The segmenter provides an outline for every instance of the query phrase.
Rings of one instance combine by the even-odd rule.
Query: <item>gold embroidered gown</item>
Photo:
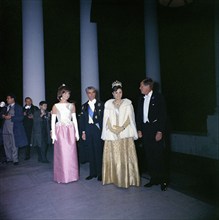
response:
[[[103,122],[103,126],[102,139],[105,140],[104,145],[103,159],[102,176],[103,185],[112,183],[120,187],[128,188],[130,186],[140,186],[140,179],[138,167],[138,161],[134,141],[134,139],[137,139],[137,133],[135,124],[134,113],[133,107],[130,100],[124,98],[121,106],[116,106],[113,104],[113,100],[110,100],[105,103],[104,117]],[[107,120],[109,120],[112,125],[116,125],[120,126],[124,123],[129,117],[130,123],[121,133],[117,135],[110,131],[107,126]]]

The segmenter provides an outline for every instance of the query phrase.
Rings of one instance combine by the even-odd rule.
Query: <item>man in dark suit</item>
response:
[[[80,135],[82,139],[87,146],[88,148],[88,157],[90,168],[90,173],[86,180],[89,180],[93,178],[98,177],[98,181],[102,181],[102,162],[103,146],[103,142],[101,139],[102,126],[103,116],[104,104],[100,101],[96,99],[96,89],[93,87],[88,87],[86,88],[86,92],[88,99],[88,101],[82,105],[82,107],[80,116],[79,121]]]
[[[49,112],[47,110],[47,102],[45,101],[41,101],[39,104],[39,109],[35,110],[33,116],[33,125],[31,142],[33,147],[36,147],[38,155],[38,161],[44,163],[49,163],[47,156],[48,147],[50,146],[51,142],[50,132],[51,128],[50,129],[51,120],[51,116]]]
[[[144,185],[146,187],[152,187],[150,186],[161,184],[161,190],[164,191],[167,189],[167,186],[165,174],[164,153],[165,152],[164,137],[165,130],[166,124],[166,111],[165,102],[163,96],[159,93],[153,90],[154,83],[151,78],[147,78],[140,82],[140,90],[143,96],[141,96],[138,103],[137,120],[136,119],[137,125],[138,135],[142,140],[145,152],[145,156],[148,170],[150,177],[151,177],[150,182]]]
[[[24,117],[24,121],[23,122],[27,138],[28,142],[28,144],[25,148],[25,160],[29,160],[30,158],[30,151],[31,139],[33,123],[33,117],[34,111],[38,109],[37,107],[32,104],[32,99],[30,97],[26,97],[25,100],[25,104],[23,108]]]

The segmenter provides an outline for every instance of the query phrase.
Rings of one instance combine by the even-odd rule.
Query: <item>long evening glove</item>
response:
[[[124,130],[130,123],[130,121],[129,116],[125,122],[122,127],[123,127]]]
[[[117,134],[119,134],[118,130],[114,129],[111,124],[110,120],[108,118],[107,122],[107,126],[109,130],[115,134],[119,135]]]
[[[56,114],[52,114],[51,121],[51,129],[52,127],[51,134],[52,142],[54,145],[54,143],[57,139],[55,132],[55,128],[56,118]]]
[[[75,135],[77,142],[79,140],[79,136],[78,125],[76,115],[76,113],[72,113],[72,118],[75,130]]]
[[[122,126],[117,126],[115,125],[113,126],[116,131],[118,134],[124,130],[125,130],[128,125],[130,124],[130,121],[129,116]]]

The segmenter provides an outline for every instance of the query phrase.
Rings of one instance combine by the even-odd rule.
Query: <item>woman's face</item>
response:
[[[67,91],[63,93],[62,96],[62,100],[67,101],[70,97],[70,92]]]
[[[120,89],[118,89],[112,93],[114,98],[116,99],[114,100],[121,100],[123,92],[122,93],[122,89],[118,88]]]

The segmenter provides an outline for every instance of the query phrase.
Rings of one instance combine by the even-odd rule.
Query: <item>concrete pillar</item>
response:
[[[81,100],[83,104],[87,99],[86,93],[85,92],[85,88],[89,86],[94,86],[98,91],[99,89],[99,78],[98,57],[97,35],[97,27],[96,23],[91,23],[90,20],[90,16],[92,0],[80,0],[80,40],[81,62]]]
[[[43,24],[43,17],[42,4],[42,0],[22,0],[22,29],[23,37],[22,35],[23,45],[23,98],[28,96],[33,99],[33,103],[37,106],[41,100],[45,100],[45,84],[44,61],[44,47]]]
[[[160,65],[159,44],[158,39],[158,34],[157,13],[157,0],[144,0],[144,18],[145,38],[145,58],[146,72],[146,76],[151,77],[154,81],[158,83],[160,88],[161,88]]]

